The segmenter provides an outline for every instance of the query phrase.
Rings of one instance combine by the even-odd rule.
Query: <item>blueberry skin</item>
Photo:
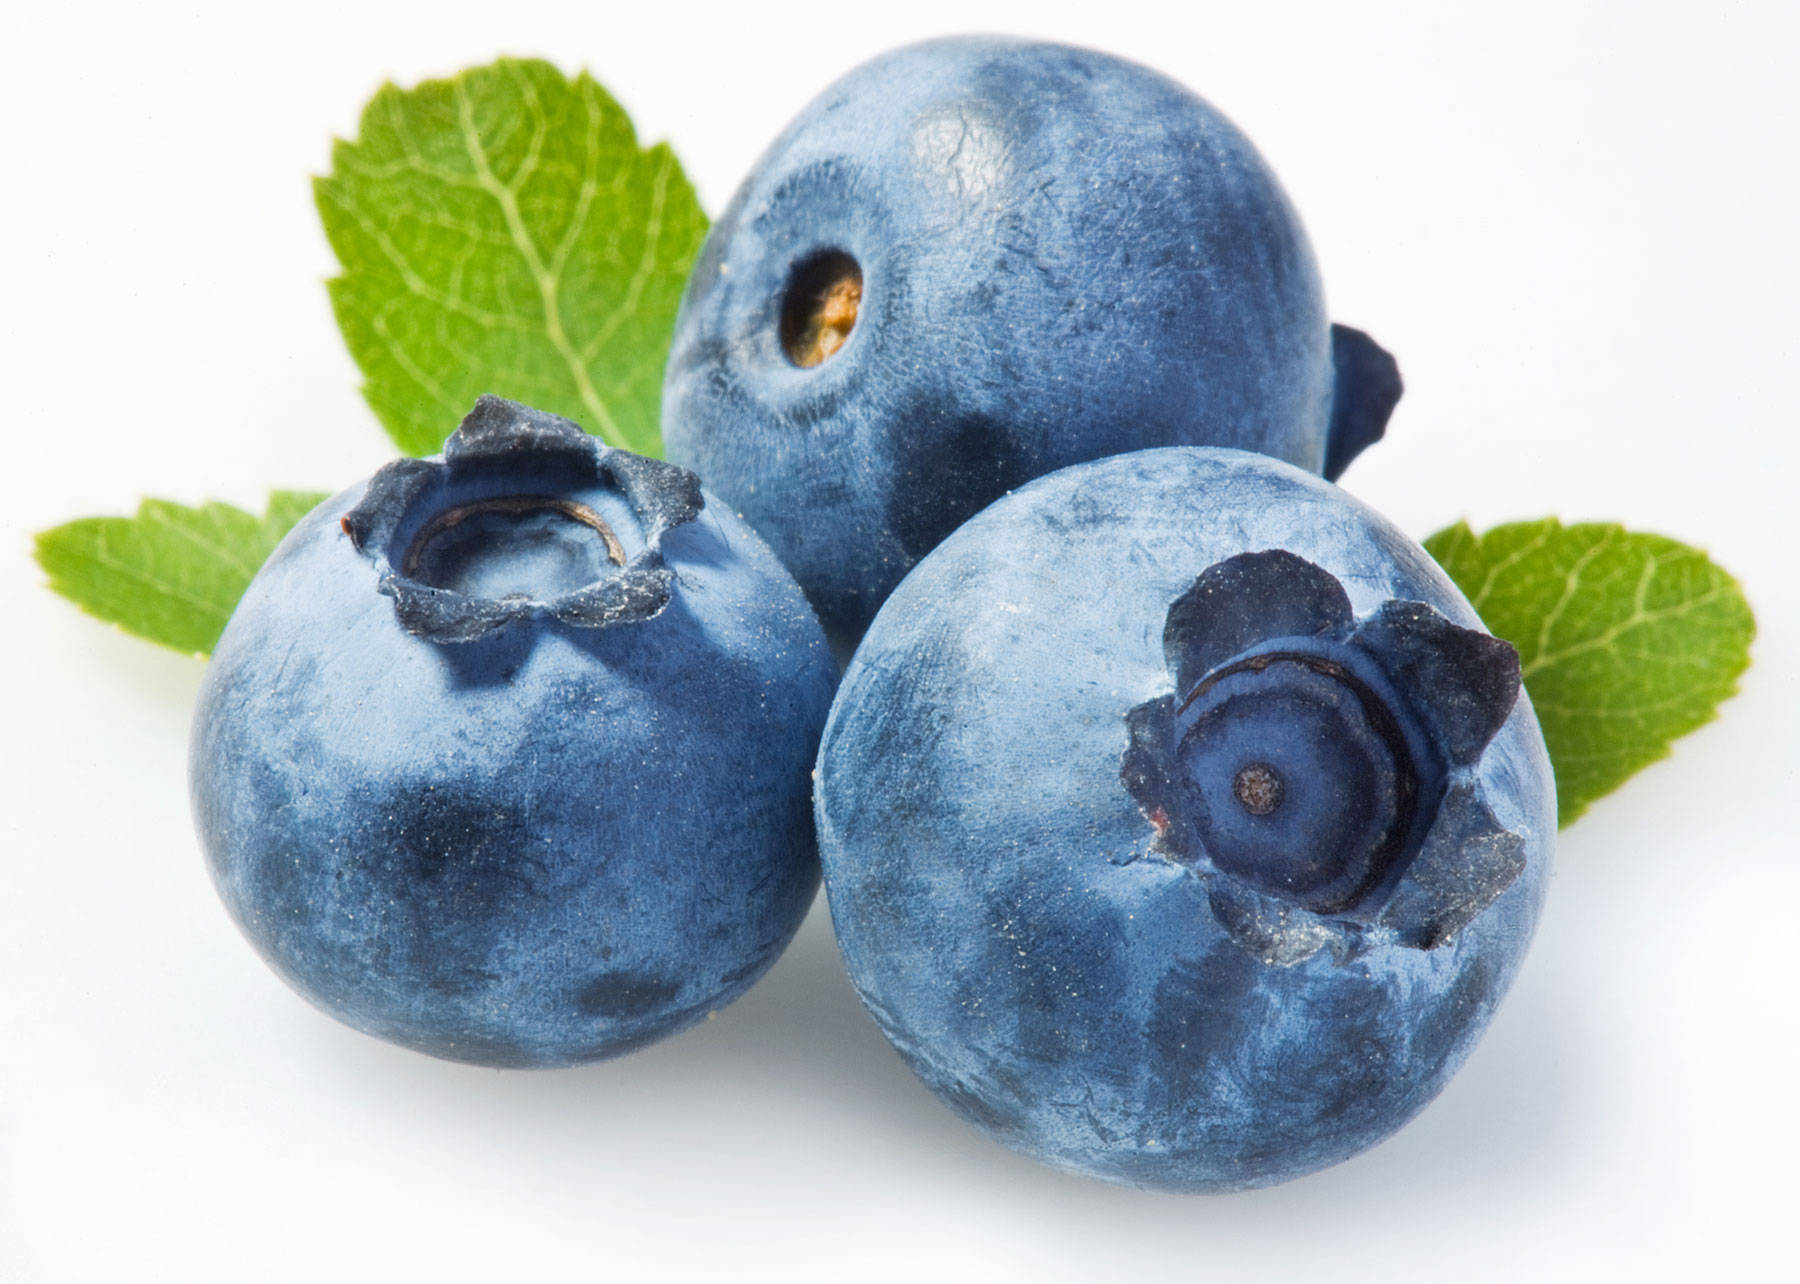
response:
[[[1360,332],[1328,325],[1313,252],[1288,198],[1249,141],[1211,106],[1167,77],[1116,57],[1063,45],[959,36],[899,49],[850,72],[810,104],[763,156],[709,234],[682,302],[664,385],[663,427],[669,458],[692,468],[767,539],[807,592],[837,645],[853,644],[893,586],[918,559],[989,501],[1041,474],[1085,460],[1161,445],[1210,445],[1256,450],[1333,477],[1382,431],[1401,390],[1394,360]],[[841,349],[810,369],[790,360],[781,336],[784,299],[824,251],[845,253],[861,267],[861,307]]]
[[[1111,458],[1054,473],[991,505],[927,557],[891,596],[848,667],[823,737],[814,795],[827,894],[844,960],[866,1007],[909,1064],[950,1107],[996,1139],[1055,1166],[1121,1183],[1174,1191],[1225,1191],[1272,1184],[1336,1163],[1387,1136],[1427,1104],[1465,1058],[1514,976],[1537,921],[1552,857],[1556,813],[1551,768],[1510,648],[1486,636],[1467,602],[1417,544],[1334,486],[1271,459],[1229,450],[1169,448]],[[1418,777],[1436,798],[1423,848],[1352,909],[1271,894],[1204,856],[1211,829],[1186,850],[1139,756],[1147,717],[1167,717],[1193,683],[1189,717],[1225,685],[1182,659],[1195,633],[1220,656],[1340,645],[1269,621],[1293,604],[1252,581],[1236,596],[1218,585],[1218,571],[1305,568],[1356,617],[1355,639],[1380,649],[1421,620],[1497,660],[1491,690],[1426,651],[1380,650],[1392,680],[1436,693],[1414,707],[1443,759]],[[1319,741],[1272,742],[1304,757]]]
[[[246,937],[283,978],[310,1002],[360,1030],[443,1058],[494,1066],[560,1066],[619,1054],[679,1030],[732,1001],[773,962],[798,926],[818,886],[808,773],[837,673],[810,607],[764,543],[680,468],[606,449],[567,422],[487,397],[446,447],[457,462],[404,460],[320,505],[284,540],[246,592],[214,655],[200,695],[191,744],[191,790],[198,829],[218,891]],[[503,506],[518,493],[572,497],[604,517],[628,563],[620,568],[590,529],[559,522],[549,509],[519,518]],[[478,511],[426,540],[408,580],[400,553],[433,518],[473,500]],[[545,590],[521,597],[479,595],[509,585]]]

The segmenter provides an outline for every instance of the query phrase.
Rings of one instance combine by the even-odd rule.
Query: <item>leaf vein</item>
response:
[[[499,181],[491,169],[484,145],[474,125],[472,104],[462,80],[455,82],[459,121],[464,142],[481,182],[499,204],[512,240],[536,281],[540,295],[547,333],[552,345],[567,365],[581,400],[603,436],[612,442],[620,439],[619,429],[591,381],[586,367],[569,341],[561,320],[557,277],[548,271],[520,214],[516,194]]]

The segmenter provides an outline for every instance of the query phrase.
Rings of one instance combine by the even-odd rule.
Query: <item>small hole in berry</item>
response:
[[[842,250],[828,249],[812,255],[794,267],[782,305],[779,330],[782,346],[790,361],[803,368],[817,367],[843,347],[856,323],[864,289],[859,262]]]
[[[1233,784],[1233,794],[1246,811],[1253,815],[1264,816],[1271,814],[1281,805],[1285,792],[1285,787],[1281,777],[1274,768],[1264,763],[1254,763],[1244,767],[1236,774]]]

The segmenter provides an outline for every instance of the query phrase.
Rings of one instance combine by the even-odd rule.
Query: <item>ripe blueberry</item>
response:
[[[822,634],[800,591],[761,542],[681,468],[603,447],[572,424],[496,398],[482,398],[436,460],[401,460],[315,509],[283,542],[245,594],[212,659],[195,716],[190,774],[197,825],[218,890],[241,928],[277,972],[312,1003],[363,1031],[443,1057],[491,1065],[555,1066],[613,1055],[676,1031],[731,1001],[772,963],[796,928],[818,884],[807,775],[835,675]]]
[[[827,892],[844,959],[867,1008],[912,1067],[951,1107],[998,1139],[1056,1165],[1120,1182],[1173,1190],[1225,1190],[1272,1183],[1334,1163],[1389,1135],[1433,1097],[1472,1047],[1517,970],[1540,908],[1556,828],[1552,774],[1512,647],[1492,637],[1424,550],[1335,487],[1276,460],[1239,451],[1171,447],[1063,469],[991,505],[923,560],[888,600],[849,666],[823,735],[815,797]]]
[[[1257,450],[1332,477],[1381,433],[1401,389],[1393,361],[1362,333],[1328,325],[1312,248],[1278,181],[1246,138],[1207,103],[1162,75],[1115,57],[1060,45],[961,36],[900,49],[855,70],[822,93],[765,153],[708,236],[682,305],[665,382],[663,427],[671,459],[692,467],[763,534],[799,580],[839,646],[852,644],[904,572],[966,518],[1010,488],[1067,464],[1156,445],[1215,445]]]

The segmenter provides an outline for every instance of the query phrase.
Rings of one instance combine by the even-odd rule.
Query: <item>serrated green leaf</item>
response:
[[[221,502],[192,507],[154,499],[143,500],[135,517],[82,518],[36,534],[35,554],[53,589],[91,614],[145,639],[191,654],[208,655],[252,577],[294,523],[327,497],[318,493],[274,491],[262,518]]]
[[[1713,719],[1718,704],[1735,693],[1755,630],[1754,616],[1736,580],[1699,550],[1670,539],[1601,523],[1566,525],[1551,518],[1498,526],[1479,536],[1461,522],[1426,539],[1425,547],[1459,586],[1491,630],[1519,649],[1525,683],[1543,729],[1557,783],[1560,823],[1565,826],[1643,767],[1666,756],[1672,741]]]
[[[315,180],[315,201],[343,273],[329,283],[331,302],[350,351],[365,376],[365,396],[396,443],[410,455],[434,453],[481,393],[495,393],[568,417],[609,442],[643,454],[660,455],[660,387],[679,299],[708,224],[696,195],[667,144],[640,149],[630,118],[614,99],[585,72],[571,80],[543,61],[505,59],[408,90],[386,84],[365,107],[356,141],[335,144],[330,175]]]

